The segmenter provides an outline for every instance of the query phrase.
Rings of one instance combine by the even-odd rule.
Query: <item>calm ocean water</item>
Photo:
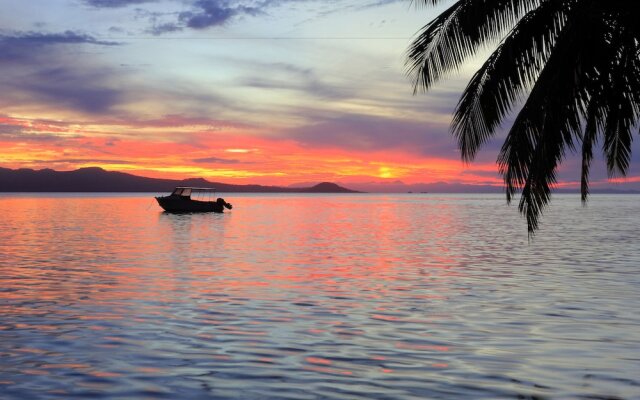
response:
[[[226,214],[171,215],[162,213],[149,195],[0,195],[0,399],[353,399],[640,398],[640,195],[594,195],[586,209],[581,207],[578,195],[556,195],[536,239],[528,243],[525,221],[497,195],[224,195],[235,207]]]

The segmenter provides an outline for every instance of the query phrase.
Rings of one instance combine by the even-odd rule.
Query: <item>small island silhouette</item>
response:
[[[274,193],[360,193],[327,181],[310,187],[288,187],[253,185],[239,185],[208,181],[202,178],[196,178],[181,180],[163,179],[143,177],[121,172],[107,171],[98,167],[89,167],[71,171],[57,171],[50,169],[35,170],[31,169],[16,169],[0,168],[0,192],[167,192],[178,186],[209,187],[215,187],[219,192]]]

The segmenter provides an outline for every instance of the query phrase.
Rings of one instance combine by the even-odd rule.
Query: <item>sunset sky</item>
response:
[[[95,166],[147,176],[175,178],[202,177],[213,181],[286,185],[330,181],[356,186],[444,182],[501,185],[495,162],[502,136],[489,143],[472,164],[464,165],[448,130],[452,111],[465,84],[482,60],[474,60],[459,73],[441,82],[428,94],[414,95],[404,67],[404,53],[414,34],[442,8],[417,8],[408,0],[55,0],[2,0],[0,19],[0,167],[67,170]],[[640,147],[636,139],[630,173],[623,188],[640,188]],[[579,180],[578,160],[571,155],[561,174],[563,186]],[[606,172],[600,159],[591,173],[594,188],[606,183]]]

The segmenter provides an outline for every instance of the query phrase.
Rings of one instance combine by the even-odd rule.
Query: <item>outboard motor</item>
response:
[[[230,210],[233,208],[232,204],[228,203],[222,198],[218,198],[216,201],[216,203],[221,205]]]

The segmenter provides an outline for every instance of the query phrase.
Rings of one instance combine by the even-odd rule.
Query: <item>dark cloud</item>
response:
[[[108,87],[106,83],[111,77],[111,71],[89,70],[78,71],[75,67],[60,66],[52,68],[44,68],[27,75],[24,80],[18,83],[20,89],[31,93],[33,99],[52,104],[60,105],[83,112],[93,114],[104,113],[120,102],[122,94],[119,90]]]
[[[89,35],[71,31],[60,33],[22,32],[0,35],[0,65],[3,69],[0,79],[0,84],[3,94],[0,104],[15,106],[25,101],[31,103],[48,104],[57,107],[73,109],[85,113],[105,113],[122,100],[123,93],[112,86],[118,73],[110,68],[96,66],[94,60],[86,55],[86,50],[80,46],[115,46],[119,43],[99,40]]]
[[[164,11],[166,12],[152,11],[140,8],[135,8],[135,19],[145,19],[149,22],[150,26],[149,28],[145,29],[145,32],[158,36],[167,33],[178,32],[184,30],[185,28],[184,24],[176,19],[180,12],[172,12]]]
[[[208,157],[206,158],[201,158],[195,159],[192,161],[196,163],[209,164],[238,164],[242,162],[240,160],[232,159],[228,159],[213,157]]]
[[[180,13],[179,20],[189,28],[198,29],[205,29],[211,27],[223,25],[233,18],[238,16],[247,15],[254,16],[264,14],[261,6],[233,5],[231,1],[225,0],[197,0],[194,4],[193,10]]]
[[[0,44],[3,46],[13,46],[17,45],[32,46],[43,46],[59,44],[88,44],[112,46],[121,44],[116,42],[99,40],[92,36],[85,34],[68,30],[60,33],[28,32],[18,32],[11,35],[3,34],[0,35]]]
[[[154,2],[157,0],[84,0],[84,3],[90,6],[98,8],[117,8],[146,3]]]
[[[99,40],[92,36],[81,33],[70,31],[66,31],[61,33],[19,32],[12,34],[0,34],[0,63],[11,62],[20,62],[27,59],[32,59],[38,55],[33,52],[39,52],[45,49],[53,46],[68,45],[80,45],[84,44],[104,46],[115,46],[121,44],[116,42]]]

